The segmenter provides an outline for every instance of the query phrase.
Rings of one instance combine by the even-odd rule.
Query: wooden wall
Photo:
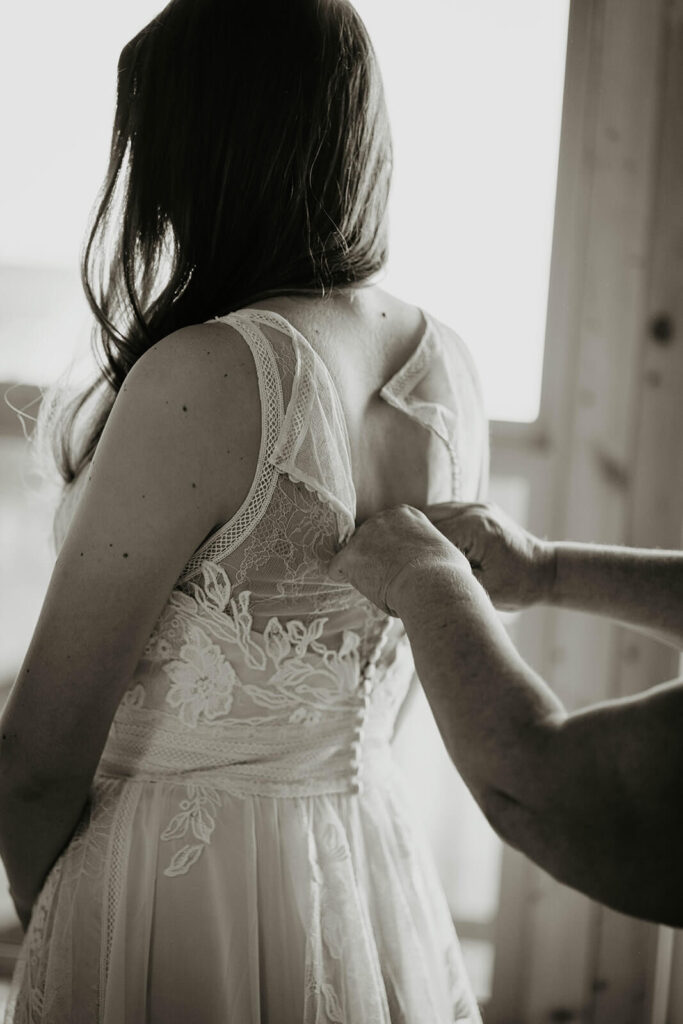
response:
[[[572,5],[542,411],[538,424],[528,430],[494,429],[493,472],[522,470],[532,482],[531,527],[551,537],[642,546],[680,547],[683,510],[683,0],[575,0]],[[498,928],[497,970],[487,1024],[534,1024],[549,1021],[590,1021],[598,1024],[673,1024],[683,1021],[683,999],[676,994],[683,968],[683,943],[669,931],[613,913],[560,885],[513,853],[506,853]],[[527,617],[521,641],[527,655],[570,707],[637,691],[677,674],[677,653],[615,626],[574,613],[543,611]]]

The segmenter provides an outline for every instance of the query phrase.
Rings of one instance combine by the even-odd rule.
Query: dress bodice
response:
[[[345,582],[332,581],[326,572],[330,559],[355,528],[356,504],[348,436],[340,398],[327,366],[308,342],[282,315],[259,309],[245,309],[221,318],[241,335],[251,350],[259,383],[262,433],[258,463],[250,491],[239,511],[204,542],[188,561],[148,642],[112,724],[100,766],[100,773],[218,779],[234,792],[282,795],[358,790],[373,756],[385,750],[414,671],[409,646],[401,624],[378,610]],[[409,360],[382,388],[379,397],[422,425],[441,452],[443,471],[424,501],[475,498],[484,454],[473,445],[467,425],[480,408],[474,370],[461,340],[449,329],[425,315],[425,333]]]

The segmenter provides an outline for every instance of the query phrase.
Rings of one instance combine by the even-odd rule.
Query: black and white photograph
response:
[[[0,1022],[27,1024],[683,1024],[683,0],[169,0],[42,0],[4,5],[0,25],[0,565]]]

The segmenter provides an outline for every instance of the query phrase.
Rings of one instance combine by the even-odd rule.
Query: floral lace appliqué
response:
[[[168,705],[179,710],[180,720],[188,727],[219,723],[231,714],[237,693],[241,694],[243,711],[245,700],[270,712],[268,720],[311,726],[320,720],[325,708],[350,696],[357,685],[360,636],[352,630],[344,630],[339,650],[329,649],[321,640],[329,616],[320,616],[307,623],[295,618],[284,622],[274,616],[269,619],[262,634],[254,633],[249,590],[234,597],[226,570],[214,563],[206,562],[201,567],[202,583],[190,582],[185,585],[191,593],[176,590],[172,593],[166,615],[177,637],[179,621],[183,624],[175,658],[162,660],[163,670],[171,684],[165,698]],[[247,667],[264,673],[263,682],[241,680],[225,648],[237,647]],[[164,618],[158,624],[154,641],[150,646],[158,658],[162,647],[166,652],[171,644],[163,645]],[[286,720],[278,716],[278,712],[288,712]],[[328,687],[320,686],[327,679]],[[245,720],[242,712],[237,719]]]
[[[200,842],[185,844],[176,852],[164,872],[164,876],[173,877],[186,874],[199,859],[206,845],[210,843],[215,826],[215,818],[212,813],[221,805],[220,795],[214,787],[189,783],[186,787],[187,798],[180,801],[180,811],[171,820],[161,835],[161,840],[168,841],[184,838],[189,832]]]
[[[302,706],[293,711],[289,717],[288,722],[295,724],[301,724],[305,726],[310,726],[318,723],[322,718],[322,714],[320,710],[308,710]]]
[[[141,683],[137,683],[125,692],[120,702],[120,707],[133,708],[140,708],[144,706],[145,698],[145,691],[144,687]]]
[[[233,692],[237,679],[234,670],[216,644],[185,643],[180,652],[180,659],[166,664],[165,669],[173,683],[166,697],[167,702],[174,708],[180,708],[180,719],[184,724],[194,728],[201,719],[210,722],[230,713],[233,700]]]

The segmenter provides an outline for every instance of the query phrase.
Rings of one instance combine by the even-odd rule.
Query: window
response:
[[[482,377],[488,413],[491,419],[529,424],[537,418],[540,406],[565,70],[569,0],[526,0],[511,5],[507,0],[425,0],[418,6],[408,0],[355,0],[375,43],[384,77],[395,144],[395,166],[391,213],[391,255],[385,287],[424,307],[456,329],[471,347]],[[451,765],[425,698],[421,696],[396,750],[416,812],[426,829],[461,941],[466,964],[478,997],[485,1005],[492,993],[497,952],[495,942],[503,848]],[[514,456],[506,473],[497,468],[495,444],[490,496],[522,524],[528,522],[529,482]]]
[[[486,4],[470,0],[391,0],[355,0],[374,41],[383,71],[395,141],[395,175],[392,205],[392,253],[386,288],[423,306],[453,326],[473,350],[483,378],[489,416],[497,420],[534,421],[539,409],[564,80],[569,0],[490,0]]]
[[[376,45],[385,79],[396,149],[392,220],[392,254],[386,286],[452,324],[472,347],[484,379],[489,415],[496,420],[534,421],[539,406],[569,0],[476,3],[472,0],[426,0],[418,6],[407,0],[356,0]],[[128,1],[97,12],[83,0],[72,0],[64,6],[42,9],[43,32],[33,32],[30,8],[15,8],[12,41],[0,65],[4,95],[19,94],[23,100],[6,111],[6,131],[23,160],[4,164],[0,208],[2,224],[0,287],[7,316],[0,338],[0,379],[52,380],[78,346],[86,347],[88,315],[77,275],[78,254],[90,207],[104,171],[113,114],[116,59],[123,43],[157,11],[157,2]]]
[[[79,253],[92,203],[105,173],[114,111],[117,60],[124,43],[160,10],[156,0],[123,0],[114,4],[94,5],[84,0],[68,0],[58,5],[40,4],[40,30],[36,31],[36,9],[28,5],[13,5],[10,28],[0,41],[0,95],[4,96],[3,127],[8,153],[20,155],[3,161],[0,194],[0,298],[4,315],[0,327],[0,381],[23,380],[43,385],[55,379],[76,352],[87,351],[90,315],[78,278]]]

